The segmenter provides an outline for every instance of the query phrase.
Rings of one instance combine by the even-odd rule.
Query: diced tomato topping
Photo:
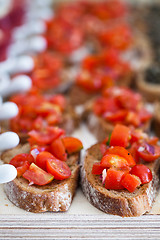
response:
[[[63,180],[69,178],[71,175],[71,171],[69,167],[66,163],[66,162],[56,159],[48,159],[46,163],[47,167],[47,171],[53,175],[56,180]]]
[[[98,57],[93,55],[90,55],[88,56],[83,60],[82,65],[83,68],[92,71],[90,70],[94,70],[99,64],[99,58]]]
[[[105,169],[104,168],[100,163],[101,162],[97,162],[93,164],[92,170],[92,174],[99,175],[103,173],[101,172]]]
[[[119,146],[114,146],[116,147],[112,147],[108,149],[107,150],[105,154],[107,155],[108,154],[112,154],[117,155],[127,160],[129,166],[131,167],[135,165],[136,164],[133,158],[129,152],[124,148]]]
[[[160,140],[159,139],[158,137],[151,137],[151,138],[147,140],[147,143],[151,145],[153,145],[158,144],[156,143]]]
[[[137,164],[139,161],[139,155],[138,151],[139,145],[137,142],[134,142],[128,150],[131,155]]]
[[[154,161],[160,157],[160,146],[153,145],[147,144],[147,145],[145,144],[141,146],[138,148],[138,152],[140,159],[141,157],[144,161],[148,162],[150,162]],[[149,149],[147,149],[148,147]],[[150,151],[148,150],[150,149]]]
[[[68,154],[71,154],[79,151],[83,148],[83,144],[82,143],[79,139],[72,137],[65,137],[61,139],[63,140],[62,141]]]
[[[64,144],[63,143],[62,139],[57,139],[53,141],[50,146],[50,152],[57,158],[63,161],[66,161],[67,159],[67,155]]]
[[[105,188],[108,189],[115,190],[119,190],[124,189],[124,188],[121,183],[122,178],[123,178],[126,173],[126,172],[121,170],[117,170],[113,168],[111,168],[107,170],[107,173],[105,181]]]
[[[23,175],[23,177],[29,181],[31,183],[38,185],[45,185],[49,183],[53,180],[54,177],[49,173],[48,173],[33,163],[32,163],[29,168]]]
[[[64,130],[57,127],[45,127],[47,128],[43,131],[39,131],[35,130],[30,131],[28,134],[35,143],[42,145],[49,144],[53,141],[59,137],[64,134]]]
[[[30,163],[34,162],[34,159],[32,155],[27,153],[21,153],[23,154],[19,154],[12,158],[10,162],[10,164],[14,165],[15,167],[19,167],[20,166],[26,161],[28,161]]]
[[[54,96],[49,98],[49,101],[54,104],[58,105],[61,109],[62,110],[64,110],[66,106],[66,100],[64,96],[60,94],[58,94]]]
[[[105,113],[106,114],[104,115],[105,117],[107,112],[111,113],[109,112],[113,113],[117,111],[118,109],[118,107],[114,98],[108,98],[108,99],[100,97],[100,98],[97,99],[94,103],[93,110],[96,115],[101,115]]]
[[[128,174],[125,175],[124,178],[122,178],[121,182],[122,186],[128,190],[130,192],[134,192],[137,187],[140,186],[141,182],[140,178],[134,175],[128,173]]]
[[[132,37],[131,30],[129,26],[125,24],[117,24],[116,26],[112,27],[106,31],[101,33],[100,36],[100,40],[101,40],[103,44],[117,48],[117,49],[124,50],[128,48],[132,41]]]
[[[109,121],[112,122],[124,122],[125,118],[126,118],[127,112],[126,110],[118,110],[117,112],[111,113],[112,112],[104,114],[104,118]]]
[[[151,119],[152,116],[153,115],[144,108],[141,108],[138,113],[139,115],[140,121],[143,123]]]
[[[123,125],[117,124],[114,128],[114,130],[112,132],[110,142],[110,146],[119,146],[124,147],[124,148],[128,146],[130,138],[131,132],[129,128]]]
[[[106,168],[114,167],[117,168],[121,168],[128,167],[129,165],[126,159],[118,155],[111,154],[107,154],[103,156],[101,160],[101,166],[102,166]]]
[[[43,151],[44,152],[41,152],[37,155],[36,160],[36,162],[37,166],[38,166],[44,170],[46,170],[46,161],[49,159],[54,159],[54,157],[51,153]]]
[[[142,184],[149,183],[152,179],[152,173],[150,169],[146,166],[142,164],[138,164],[136,165],[131,169],[130,173],[139,177],[141,181]]]
[[[23,172],[24,174],[26,170],[29,169],[30,165],[31,164],[27,161],[23,161],[25,162],[20,166],[16,168],[17,170],[17,177],[21,177],[23,174]]]

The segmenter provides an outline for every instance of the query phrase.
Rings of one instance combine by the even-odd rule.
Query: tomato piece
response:
[[[147,142],[148,144],[153,145],[158,144],[156,143],[160,140],[159,139],[158,137],[153,137],[147,140]]]
[[[146,108],[141,108],[138,113],[139,115],[140,121],[143,123],[151,119],[152,118],[152,114],[145,109]]]
[[[32,155],[27,153],[21,153],[23,154],[19,154],[12,158],[10,162],[9,163],[17,168],[18,167],[22,166],[25,161],[28,161],[30,163],[34,162],[34,159]]]
[[[132,38],[131,29],[128,25],[124,24],[117,24],[117,25],[100,34],[100,39],[103,44],[106,45],[114,47],[117,49],[122,50],[124,50],[128,48],[132,41]]]
[[[105,167],[104,167],[99,163],[101,162],[97,162],[93,164],[92,170],[92,174],[98,175],[102,174],[102,170],[103,171]]]
[[[111,168],[107,170],[107,173],[105,181],[105,188],[108,189],[115,190],[119,190],[124,189],[124,188],[121,183],[122,178],[123,178],[126,173],[125,171],[119,170],[112,168]]]
[[[104,118],[109,121],[112,122],[123,122],[124,121],[127,114],[127,111],[125,110],[118,110],[118,111],[114,113],[110,113],[104,114]]]
[[[136,127],[139,127],[141,123],[140,119],[137,112],[132,111],[128,111],[125,121],[127,125],[132,125]]]
[[[17,170],[17,177],[21,177],[26,171],[27,170],[29,169],[30,165],[31,164],[27,161],[26,161],[23,163],[24,164],[16,168]]]
[[[37,185],[45,185],[49,183],[53,180],[54,176],[49,173],[48,173],[42,169],[37,166],[36,164],[32,163],[29,168],[23,175],[23,177],[29,181],[30,182]]]
[[[139,157],[143,159],[144,161],[149,162],[150,162],[154,161],[160,157],[160,146],[156,146],[148,144],[143,144],[143,145],[139,147],[137,151],[138,151]],[[150,151],[148,149],[149,147]]]
[[[121,157],[122,157],[127,160],[129,166],[131,167],[135,165],[136,164],[133,158],[129,152],[123,147],[117,146],[112,147],[108,148],[105,154],[107,155],[108,154],[112,154],[117,155]]]
[[[131,133],[130,129],[126,126],[119,124],[117,124],[114,128],[114,130],[112,132],[110,142],[110,146],[120,146],[126,148],[128,146],[130,138]]]
[[[104,155],[102,158],[100,163],[102,164],[100,165],[106,168],[114,167],[117,168],[121,168],[129,166],[127,160],[124,158],[118,155],[110,154],[106,154],[108,155]]]
[[[49,98],[49,102],[50,102],[59,106],[62,112],[65,108],[66,106],[66,100],[64,96],[60,94],[58,94],[54,96]]]
[[[118,107],[115,99],[113,98],[106,98],[100,97],[94,102],[93,109],[93,110],[96,115],[100,115],[104,114],[105,117],[107,113],[116,113],[114,112],[118,111]]]
[[[47,159],[54,159],[54,157],[51,153],[43,151],[44,152],[41,152],[37,155],[36,160],[36,165],[44,170],[46,170],[46,163]]]
[[[134,175],[128,173],[128,174],[125,175],[121,182],[122,186],[128,190],[130,192],[134,192],[137,187],[140,186],[141,182],[140,178]]]
[[[66,163],[66,162],[56,159],[48,159],[46,163],[47,169],[47,171],[53,175],[56,180],[63,180],[69,178],[71,175],[71,171],[69,167]]]
[[[97,66],[98,68],[98,66],[100,62],[98,57],[93,55],[90,55],[88,56],[83,60],[82,65],[83,68],[89,70],[89,71],[94,70]]]
[[[78,152],[83,148],[83,144],[82,143],[79,139],[72,137],[66,137],[62,138],[62,141],[68,154],[72,154],[73,153]]]
[[[130,174],[132,174],[138,176],[140,179],[142,184],[148,183],[152,180],[153,176],[152,178],[152,173],[150,169],[146,166],[142,164],[138,164],[136,165],[131,169]]]
[[[58,138],[65,133],[64,130],[57,127],[45,127],[47,128],[43,131],[33,130],[28,133],[28,134],[31,138],[32,140],[38,144],[42,145],[49,144],[53,141]]]
[[[66,161],[67,159],[67,155],[64,144],[63,143],[62,139],[57,139],[53,141],[50,146],[50,152],[57,158],[63,161]]]
[[[85,90],[86,92],[93,93],[99,91],[102,87],[102,75],[99,73],[94,72],[94,74],[88,71],[84,70],[77,76],[77,81],[76,79],[78,86],[79,86]]]
[[[134,142],[129,149],[127,149],[137,164],[139,161],[139,155],[138,151],[139,145],[137,142]]]

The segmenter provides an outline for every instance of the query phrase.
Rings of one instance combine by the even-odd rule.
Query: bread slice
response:
[[[143,72],[139,72],[141,73],[137,74],[136,81],[136,85],[138,90],[144,97],[147,101],[153,102],[157,100],[160,100],[160,88],[159,84],[149,83],[146,81],[145,80],[145,73]]]
[[[143,185],[138,188],[132,193],[130,193],[126,190],[108,190],[103,187],[99,176],[91,174],[92,167],[94,162],[100,161],[102,157],[100,150],[100,144],[96,144],[89,148],[86,153],[86,156],[82,164],[81,173],[81,183],[83,192],[89,202],[99,209],[106,213],[117,215],[124,217],[134,217],[139,216],[145,213],[150,211],[156,195],[159,183],[159,175],[160,161],[159,159],[153,163],[147,164],[147,166],[151,169],[153,176],[153,180],[149,183]]]
[[[4,190],[9,200],[18,207],[30,212],[42,212],[51,211],[55,212],[62,211],[67,211],[71,204],[77,186],[79,174],[79,154],[77,153],[69,156],[67,163],[71,170],[71,177],[67,179],[62,181],[54,180],[51,183],[44,186],[32,185],[30,186],[28,181],[22,177],[17,178],[9,183],[4,184]],[[7,163],[16,155],[21,153],[25,153],[29,152],[29,143],[24,145],[20,145],[15,148],[11,150],[6,151],[2,156],[2,160]]]

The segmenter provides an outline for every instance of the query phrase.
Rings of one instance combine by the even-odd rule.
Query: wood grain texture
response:
[[[160,239],[160,216],[145,215],[141,217],[137,218],[122,218],[117,216],[105,215],[69,215],[62,213],[56,214],[36,214],[28,216],[14,215],[1,215],[0,222],[0,239],[17,239],[59,239],[97,239]]]

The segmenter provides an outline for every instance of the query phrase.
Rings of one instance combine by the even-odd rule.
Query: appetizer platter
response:
[[[138,225],[146,230],[145,234],[151,233],[151,237],[157,238],[160,233],[157,225],[160,221],[160,210],[159,206],[160,198],[159,188],[160,184],[160,161],[159,128],[160,124],[159,109],[159,78],[160,74],[158,28],[155,27],[159,19],[160,7],[158,3],[133,5],[121,0],[97,1],[72,1],[56,2],[49,0],[44,2],[37,0],[33,2],[25,0],[21,1],[10,0],[3,5],[4,10],[0,16],[0,52],[2,52],[0,60],[0,95],[4,99],[0,101],[1,147],[1,157],[0,174],[5,166],[12,166],[17,173],[16,177],[7,176],[0,186],[1,203],[0,212],[0,228],[2,232],[0,236],[4,239],[19,239],[26,229],[30,229],[24,239],[43,238],[39,231],[41,226],[44,234],[43,239],[64,238],[105,239],[105,233],[109,238],[120,239],[125,236],[131,239],[144,239],[144,234],[140,233]],[[135,225],[132,235],[129,224]],[[18,231],[11,236],[17,223]],[[153,21],[149,22],[145,20],[154,16]],[[118,228],[121,234],[117,238]],[[8,225],[7,218],[13,227]],[[83,232],[86,227],[88,234]],[[27,222],[20,225],[21,221]],[[53,234],[52,229],[57,229]],[[63,228],[65,233],[60,233]],[[70,228],[71,234],[67,235]]]

